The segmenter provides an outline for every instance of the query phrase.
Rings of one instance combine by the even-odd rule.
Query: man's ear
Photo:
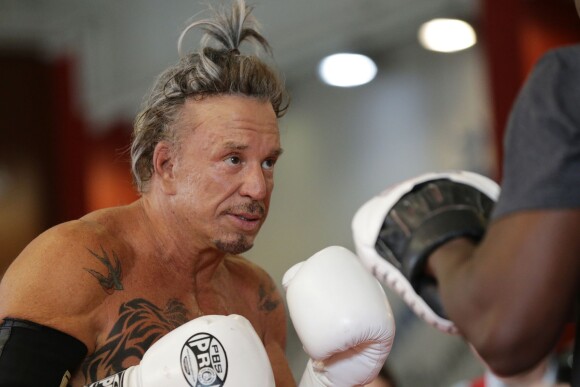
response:
[[[152,159],[155,179],[158,180],[163,191],[168,194],[175,194],[174,157],[173,147],[168,141],[160,141],[155,147]]]

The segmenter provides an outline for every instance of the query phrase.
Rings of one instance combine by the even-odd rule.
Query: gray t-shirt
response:
[[[493,219],[516,211],[531,209],[559,209],[580,207],[580,45],[559,48],[548,52],[541,58],[528,78],[518,97],[510,115],[504,143],[504,157],[502,189],[499,200],[494,209]]]

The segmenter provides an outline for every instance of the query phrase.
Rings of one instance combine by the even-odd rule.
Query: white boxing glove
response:
[[[151,346],[144,355],[139,365],[131,367],[122,372],[91,384],[87,387],[200,387],[204,386],[243,387],[251,386],[260,387],[274,387],[275,383],[272,369],[265,348],[250,322],[244,317],[237,315],[222,316],[217,314],[200,317],[185,324],[168,333]]]
[[[371,382],[376,376],[383,365],[391,349],[395,332],[395,324],[390,306],[383,289],[379,283],[360,263],[356,256],[345,247],[331,246],[324,249],[305,261],[294,265],[284,274],[283,281],[291,320],[307,354],[311,357],[300,383],[300,387],[323,386],[360,386]]]

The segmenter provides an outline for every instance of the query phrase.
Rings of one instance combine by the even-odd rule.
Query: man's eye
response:
[[[269,159],[267,160],[266,160],[262,163],[262,167],[265,169],[269,170],[273,168],[276,163],[276,160],[274,159]]]
[[[236,156],[231,156],[226,159],[227,164],[228,163],[234,165],[238,165],[242,162],[241,161],[240,157]]]

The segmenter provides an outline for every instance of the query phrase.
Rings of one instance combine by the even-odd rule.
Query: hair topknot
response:
[[[216,49],[235,54],[240,54],[240,46],[243,41],[248,40],[253,40],[259,44],[266,52],[271,53],[271,49],[269,44],[265,38],[258,32],[260,28],[259,24],[252,14],[253,7],[245,4],[244,0],[235,0],[230,13],[224,12],[224,10],[218,10],[211,6],[208,7],[213,13],[213,19],[205,19],[193,22],[186,27],[182,32],[179,37],[177,45],[179,56],[183,58],[184,54],[182,49],[183,41],[188,32],[195,28],[199,28],[203,30],[204,34],[202,38],[199,51],[203,51],[213,41],[217,42],[219,45]]]

